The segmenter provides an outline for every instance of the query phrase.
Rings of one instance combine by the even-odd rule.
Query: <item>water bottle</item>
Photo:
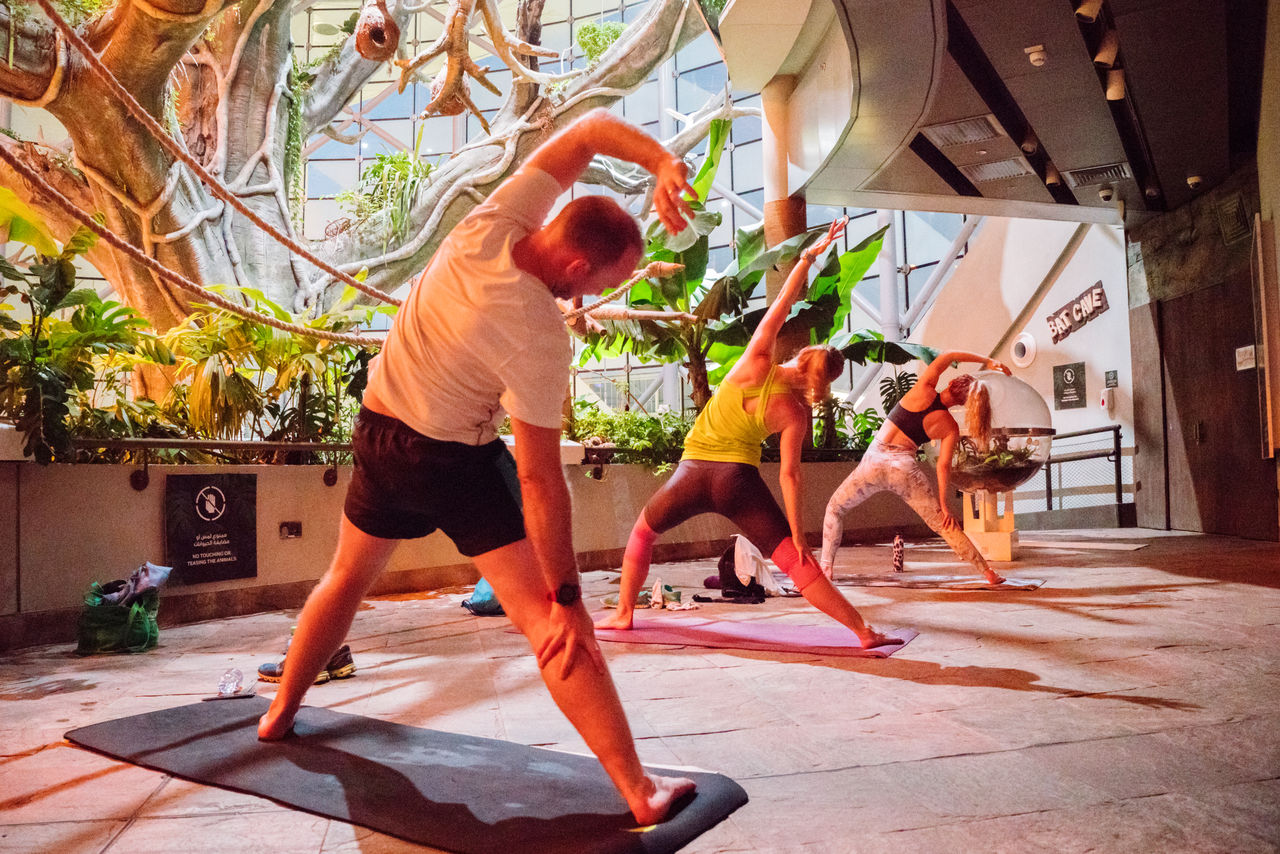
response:
[[[218,694],[221,696],[233,695],[241,691],[243,683],[243,675],[240,670],[233,668],[227,670],[221,677],[218,683]]]

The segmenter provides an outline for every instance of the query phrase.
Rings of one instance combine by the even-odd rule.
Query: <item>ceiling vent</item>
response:
[[[995,139],[1006,135],[993,116],[989,114],[952,122],[923,127],[922,132],[935,147],[942,149],[950,146],[971,144]]]
[[[1132,173],[1128,162],[1111,164],[1066,171],[1064,175],[1069,188],[1074,189],[1096,185],[1115,183],[1120,180],[1132,178]]]
[[[1024,158],[1018,157],[998,161],[962,166],[958,167],[968,180],[974,183],[980,183],[1017,178],[1034,174],[1032,169]]]

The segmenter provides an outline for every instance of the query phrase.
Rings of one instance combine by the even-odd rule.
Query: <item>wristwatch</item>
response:
[[[573,605],[581,600],[581,588],[579,584],[566,582],[562,584],[553,592],[548,592],[547,596],[547,600],[565,607]]]

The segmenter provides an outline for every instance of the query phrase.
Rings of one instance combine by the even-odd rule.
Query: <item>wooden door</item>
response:
[[[1220,284],[1160,303],[1159,339],[1164,363],[1164,391],[1170,528],[1270,540],[1280,539],[1276,463],[1261,456],[1258,379],[1254,370],[1236,371],[1235,348],[1254,344],[1252,290],[1247,270]]]

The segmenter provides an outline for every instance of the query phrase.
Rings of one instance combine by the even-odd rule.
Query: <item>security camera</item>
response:
[[[1204,182],[1202,176],[1196,175],[1189,175],[1186,180],[1188,187],[1193,190],[1198,190]]]
[[[1110,202],[1114,197],[1114,188],[1111,186],[1104,186],[1098,189],[1098,193],[1099,199],[1103,202]]]

